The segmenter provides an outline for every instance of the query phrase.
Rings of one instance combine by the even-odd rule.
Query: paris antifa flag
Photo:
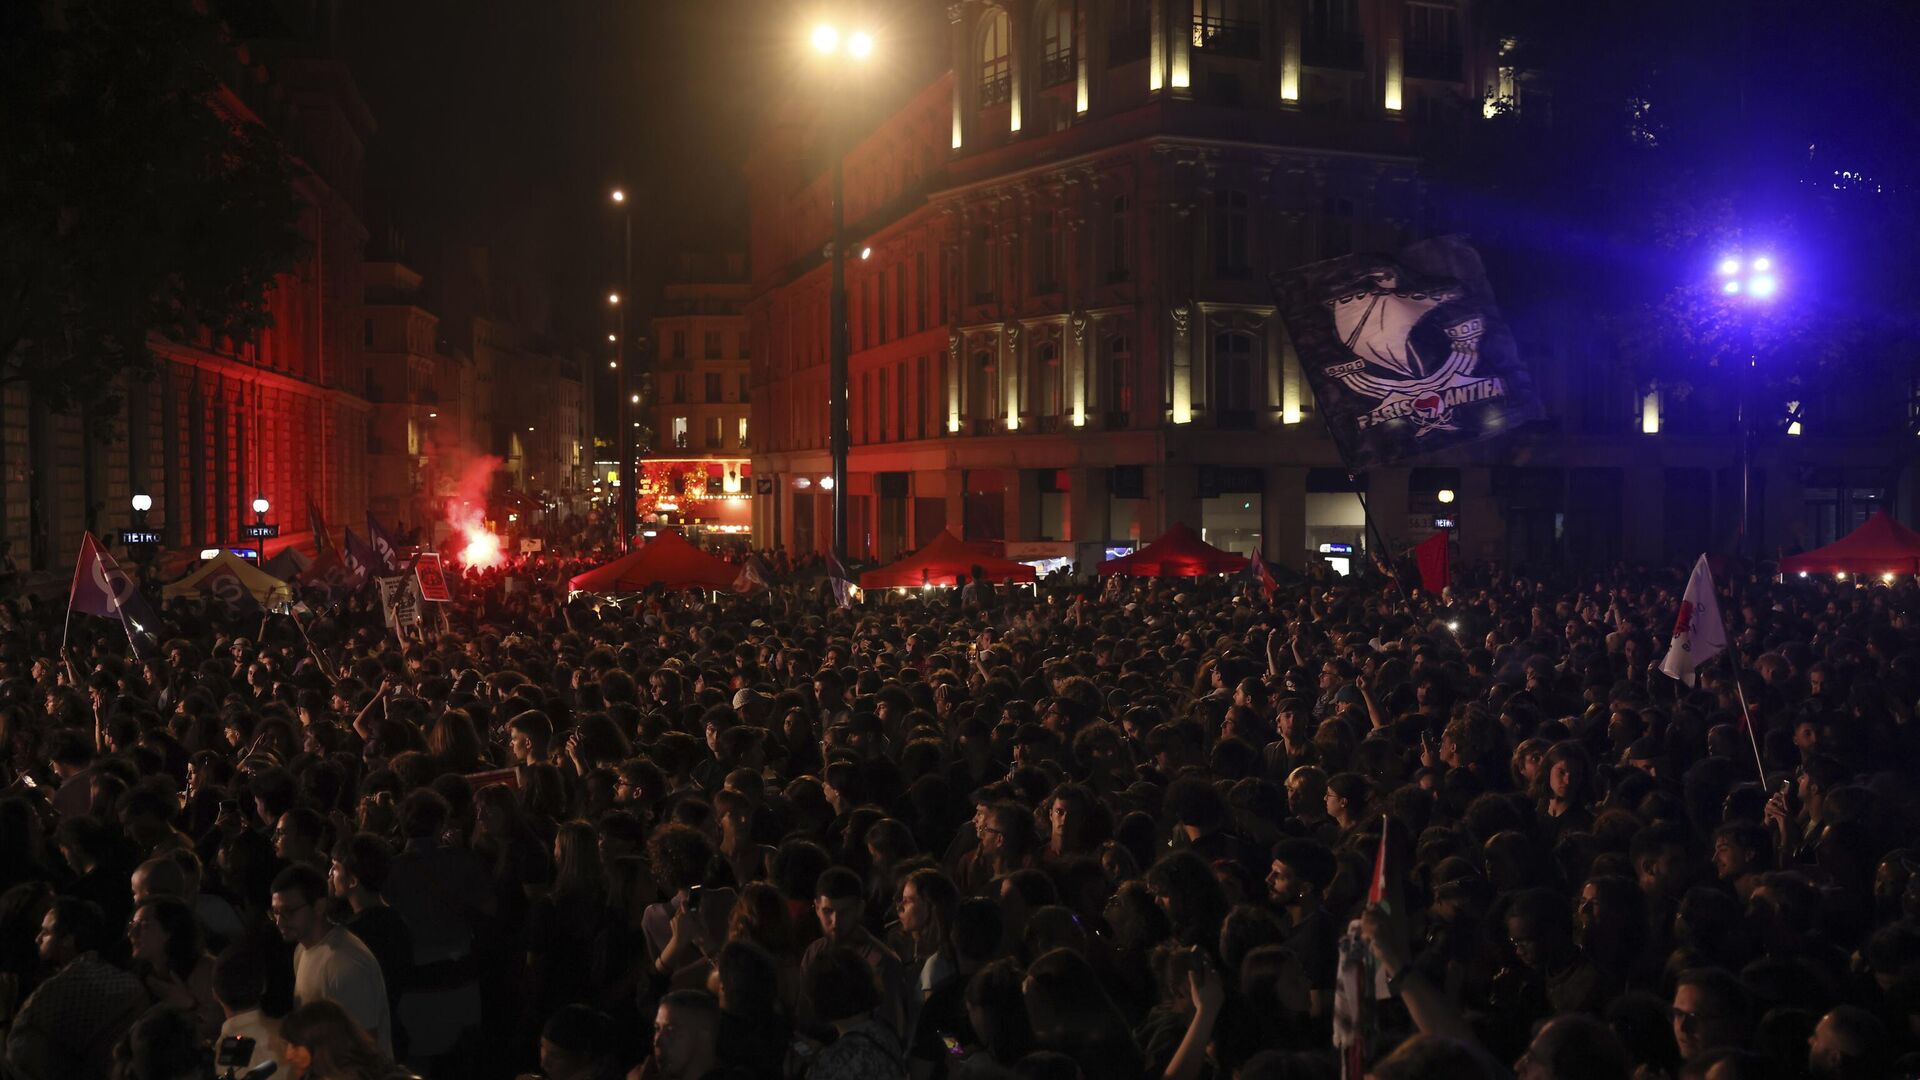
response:
[[[1461,238],[1449,236],[1418,242],[1394,256],[1358,253],[1277,273],[1272,278],[1278,314],[1290,335],[1322,417],[1349,470],[1356,472],[1491,438],[1545,415],[1529,372],[1519,355],[1512,333],[1496,307],[1478,253]]]

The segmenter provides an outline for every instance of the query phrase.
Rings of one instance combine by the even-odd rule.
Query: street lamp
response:
[[[843,562],[847,556],[848,514],[846,485],[849,447],[848,372],[849,339],[847,314],[844,164],[846,134],[843,114],[837,107],[846,94],[835,92],[828,97],[831,225],[830,362],[828,382],[830,413],[828,436],[832,472],[820,485],[831,493],[833,509],[832,553]],[[827,65],[836,84],[873,56],[876,41],[870,31],[823,22],[814,26],[809,37],[813,50]]]
[[[1437,500],[1443,504],[1450,504],[1455,501],[1456,495],[1455,490],[1448,488],[1441,488],[1437,493]]]
[[[1738,252],[1722,256],[1717,265],[1715,278],[1720,296],[1729,303],[1764,304],[1776,298],[1780,288],[1779,272],[1775,258],[1766,254],[1748,257]],[[1751,433],[1747,404],[1749,373],[1756,364],[1752,318],[1743,321],[1745,332],[1745,355],[1736,367],[1736,424],[1739,444],[1740,494],[1740,518],[1737,531],[1737,549],[1742,556],[1749,555],[1751,478]]]
[[[631,423],[627,401],[630,392],[631,366],[629,361],[625,309],[620,302],[620,292],[609,294],[609,303],[616,309],[616,329],[608,337],[616,346],[616,356],[610,365],[619,372],[615,380],[619,480],[631,480],[634,453]],[[621,211],[623,240],[622,289],[630,295],[633,287],[633,248],[632,207],[624,189],[616,187],[611,192],[611,201]],[[635,529],[634,484],[629,482],[619,485],[615,518],[620,532],[620,551],[629,551]]]
[[[143,493],[132,495],[131,506],[136,515],[140,515],[139,524],[141,528],[145,529],[145,515],[151,510],[153,501],[150,495]]]

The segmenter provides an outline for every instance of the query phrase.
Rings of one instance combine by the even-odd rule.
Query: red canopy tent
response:
[[[901,587],[918,587],[924,584],[945,587],[953,587],[958,579],[971,577],[972,566],[982,567],[986,580],[994,583],[1036,581],[1037,575],[1033,567],[1001,558],[965,542],[949,530],[945,530],[919,550],[887,566],[868,571],[861,575],[859,584],[862,589],[877,589]]]
[[[655,584],[671,589],[728,589],[738,576],[739,568],[721,559],[698,550],[676,532],[662,529],[650,542],[610,563],[576,576],[568,582],[571,591],[607,593],[637,592]]]
[[[1783,558],[1779,564],[1782,574],[1806,573],[1903,574],[1920,573],[1920,534],[1896,522],[1885,510],[1874,514],[1858,528],[1830,544],[1804,553]]]
[[[1096,570],[1101,577],[1119,574],[1140,577],[1196,577],[1207,574],[1243,572],[1248,564],[1248,558],[1217,549],[1203,541],[1192,529],[1177,522],[1167,532],[1139,551],[1101,563]]]

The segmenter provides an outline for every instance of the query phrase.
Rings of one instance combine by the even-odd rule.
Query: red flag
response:
[[[308,513],[316,554],[325,555],[334,548],[324,516],[316,503],[309,497]]]
[[[1278,590],[1278,581],[1257,547],[1253,552],[1250,562],[1252,573],[1266,599],[1270,601]]]
[[[122,570],[112,556],[101,548],[89,532],[83,535],[83,542],[70,590],[69,617],[72,612],[120,618],[136,656],[144,656],[151,643],[155,621],[148,603],[140,593],[135,579]],[[63,632],[62,653],[66,649]]]
[[[1449,533],[1443,530],[1436,533],[1415,547],[1414,551],[1423,589],[1430,593],[1438,594],[1450,585],[1450,570]]]

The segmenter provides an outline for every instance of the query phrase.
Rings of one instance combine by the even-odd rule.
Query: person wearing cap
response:
[[[1322,905],[1324,890],[1335,874],[1336,862],[1331,851],[1316,839],[1288,838],[1274,845],[1267,881],[1270,898],[1288,934],[1284,943],[1298,957],[1307,975],[1314,1016],[1323,1017],[1329,1014],[1336,971],[1339,930]]]

